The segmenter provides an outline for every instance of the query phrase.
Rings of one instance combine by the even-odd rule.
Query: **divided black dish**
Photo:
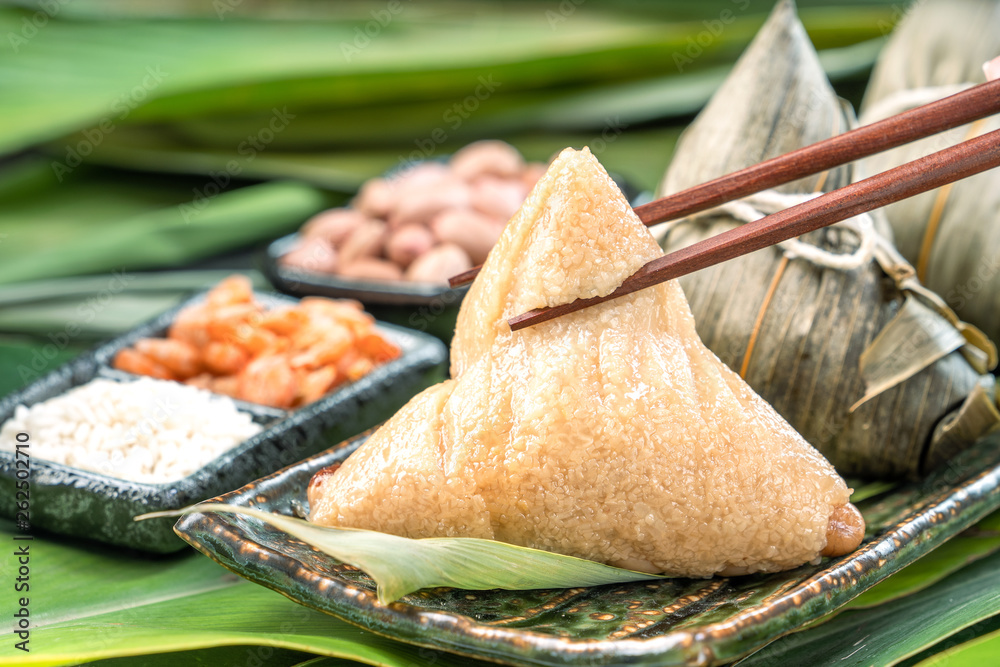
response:
[[[133,516],[148,512],[178,508],[224,493],[329,447],[388,418],[416,393],[443,378],[448,353],[440,341],[428,335],[379,322],[376,328],[402,349],[401,357],[378,367],[360,380],[344,386],[313,403],[291,412],[237,401],[237,408],[252,415],[265,429],[181,480],[160,484],[132,482],[41,459],[39,452],[45,443],[30,439],[30,525],[55,532],[158,553],[178,551],[186,546],[172,531],[172,518],[133,522]],[[50,399],[99,376],[126,381],[138,377],[109,368],[115,353],[141,338],[162,336],[181,308],[204,298],[199,295],[135,329],[76,358],[19,391],[0,400],[0,425],[8,420],[18,404],[30,405]],[[16,454],[0,451],[0,516],[15,518]],[[268,307],[296,303],[293,298],[257,293],[256,300]]]

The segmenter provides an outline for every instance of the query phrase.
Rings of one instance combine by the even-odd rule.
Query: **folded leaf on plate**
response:
[[[450,587],[471,590],[507,589],[518,590],[583,587],[655,579],[656,575],[617,568],[582,559],[490,540],[470,538],[436,538],[412,539],[373,531],[322,526],[300,519],[233,505],[208,503],[193,506],[177,512],[154,513],[137,519],[197,512],[214,512],[240,514],[258,519],[301,540],[339,560],[361,569],[377,582],[379,602],[386,604],[423,588]]]

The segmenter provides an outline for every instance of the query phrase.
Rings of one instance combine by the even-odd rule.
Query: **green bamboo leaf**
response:
[[[296,229],[306,217],[330,204],[330,198],[315,188],[300,183],[278,182],[222,191],[208,178],[194,186],[160,181],[154,186],[146,180],[111,175],[82,168],[59,183],[48,164],[28,163],[12,174],[15,181],[28,182],[31,187],[0,189],[0,284],[84,273],[184,265],[197,259],[271,238]]]
[[[192,651],[212,647],[238,646],[244,649],[242,664],[255,664],[274,649],[287,649],[334,657],[382,667],[410,667],[432,660],[441,667],[460,667],[477,662],[389,640],[293,602],[279,594],[239,578],[203,556],[190,552],[163,558],[141,558],[98,545],[77,543],[35,535],[31,542],[13,542],[13,523],[0,519],[0,538],[6,544],[28,544],[30,556],[30,652],[18,651],[10,622],[0,628],[0,665],[16,667],[74,665],[109,658]],[[139,657],[130,663],[134,667],[152,664]],[[164,659],[159,664],[188,664]]]
[[[137,520],[162,516],[175,516],[198,512],[232,513],[256,518],[303,541],[337,559],[361,569],[376,581],[379,603],[386,604],[423,588],[448,587],[470,590],[506,589],[517,590],[584,587],[665,578],[662,576],[622,569],[575,557],[478,538],[435,538],[413,539],[372,531],[321,526],[296,518],[233,505],[211,503],[196,505],[176,511],[141,515]]]
[[[533,6],[460,6],[413,3],[392,19],[356,56],[345,57],[344,46],[355,45],[357,18],[287,20],[276,31],[269,21],[207,19],[179,21],[113,20],[64,20],[58,15],[27,36],[22,34],[29,11],[0,8],[0,33],[14,38],[0,41],[0,77],[5,91],[0,130],[0,152],[9,152],[90,127],[93,147],[125,125],[213,117],[224,132],[226,118],[248,119],[253,132],[259,131],[277,106],[293,114],[316,109],[354,109],[364,121],[366,110],[395,109],[401,100],[426,103],[425,130],[438,126],[447,107],[468,97],[483,76],[503,83],[495,101],[528,93],[550,96],[560,88],[663,76],[677,70],[674,61],[706,27],[703,21],[671,22],[672,3],[652,15],[633,15],[584,5],[554,27],[543,10]],[[837,48],[879,37],[892,17],[887,7],[843,10],[811,9],[802,13],[820,49]],[[752,12],[738,13],[697,52],[689,70],[706,68],[733,60],[762,19],[763,1]],[[280,141],[323,125],[301,122],[276,137]],[[394,119],[408,124],[407,113],[398,112]],[[361,128],[376,126],[371,118]],[[388,132],[395,124],[381,125]]]
[[[88,305],[86,299],[36,303],[4,307],[0,311],[0,332],[11,334],[38,335],[43,337],[50,333],[64,332],[68,326],[73,326],[73,338],[79,340],[92,340],[110,337],[128,330],[152,318],[180,302],[185,295],[184,293],[144,295],[116,294],[107,299],[107,303]]]
[[[854,489],[851,495],[850,501],[855,504],[882,494],[898,486],[898,482],[878,480],[871,481],[853,480],[846,480],[848,486]]]
[[[329,660],[329,665],[337,665],[358,667],[357,661],[334,658],[320,658],[304,652],[270,647],[252,646],[225,646],[186,651],[106,659],[89,663],[93,667],[176,667],[180,665],[188,667],[300,667],[304,664],[315,663],[320,660]]]
[[[985,665],[995,664],[1000,653],[1000,630],[996,630],[971,640],[946,649],[917,663],[914,667],[981,667]]]
[[[234,270],[123,272],[0,285],[0,333],[38,336],[37,348],[41,349],[56,339],[67,337],[77,344],[118,335],[169,309],[194,292],[207,289],[232,274]],[[239,271],[249,277],[256,289],[272,289],[264,276],[257,271]]]
[[[993,555],[969,566],[918,593],[868,609],[846,612],[817,627],[781,638],[740,662],[740,667],[758,667],[784,665],[809,665],[817,667],[839,665],[892,665],[933,645],[961,630],[1000,612],[1000,588],[997,584],[997,569],[1000,565],[1000,555]]]
[[[653,191],[668,162],[682,127],[636,127],[620,118],[610,120],[607,131],[576,132],[554,131],[539,133],[496,135],[519,149],[528,160],[546,162],[563,148],[589,146],[610,172],[622,174],[638,187]],[[325,188],[352,193],[366,180],[398,167],[410,158],[415,145],[409,140],[395,147],[369,147],[364,150],[348,150],[332,152],[295,152],[265,151],[245,167],[241,175],[263,179],[297,179]],[[224,171],[233,154],[222,149],[204,148],[196,151],[170,142],[159,132],[143,126],[128,127],[102,144],[88,159],[92,162],[111,166],[148,171],[207,175]],[[429,157],[438,157],[455,153],[465,142],[448,140],[438,146]],[[649,145],[656,145],[658,150],[650,152]]]
[[[295,119],[271,142],[261,156],[276,151],[307,153],[319,146],[400,146],[397,154],[409,155],[417,147],[423,155],[440,148],[429,137],[445,134],[452,143],[528,129],[554,131],[603,129],[607,124],[635,125],[661,118],[693,113],[703,106],[724,79],[730,65],[708,67],[701,66],[680,72],[666,65],[661,73],[635,81],[595,82],[536,91],[504,91],[504,84],[472,113],[455,114],[454,107],[464,99],[405,100],[362,106],[326,107],[296,112]],[[226,159],[241,159],[236,148],[249,136],[255,136],[268,121],[270,108],[257,113],[243,109],[229,113],[195,117],[181,116],[170,125],[130,123],[104,138],[87,159],[106,162],[130,150],[134,130],[156,133],[158,143],[169,142],[192,153],[192,162],[202,159],[200,149],[228,151]],[[824,51],[819,55],[831,77],[837,80],[871,65],[882,43],[877,39],[849,47]],[[49,149],[61,154],[66,146],[87,142],[83,133],[50,144]],[[739,41],[746,42],[753,33],[750,29]],[[489,74],[498,82],[504,82],[500,74]]]
[[[0,307],[6,308],[16,305],[38,303],[44,301],[63,301],[93,297],[108,289],[116,277],[108,274],[91,276],[77,276],[70,278],[32,281],[0,286]],[[233,273],[233,270],[193,270],[163,271],[128,274],[123,281],[121,293],[127,294],[186,293],[211,287]],[[262,274],[255,270],[239,271],[250,278],[255,289],[267,289],[269,284]]]
[[[1000,550],[1000,511],[990,515],[970,529],[950,540],[913,564],[894,574],[862,594],[843,607],[841,611],[873,607],[927,588],[976,561]]]
[[[66,362],[84,351],[87,346],[78,341],[72,341],[64,347],[54,346],[51,340],[39,341],[21,337],[3,336],[0,339],[0,398],[19,389]]]

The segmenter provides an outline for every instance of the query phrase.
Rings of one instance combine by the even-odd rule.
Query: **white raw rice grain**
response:
[[[262,429],[247,413],[240,412],[230,398],[178,383],[148,378],[141,378],[131,382],[97,379],[32,407],[16,406],[13,417],[0,427],[0,450],[14,451],[18,432],[30,433],[33,456],[127,480],[151,483],[164,483],[183,478]]]

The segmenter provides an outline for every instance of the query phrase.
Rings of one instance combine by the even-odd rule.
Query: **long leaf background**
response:
[[[90,345],[136,324],[233,269],[252,270],[260,244],[294,230],[313,212],[344,202],[363,180],[416,159],[439,157],[474,139],[499,137],[514,143],[529,159],[544,160],[562,147],[590,145],[606,166],[640,190],[653,190],[688,119],[706,102],[773,4],[761,0],[645,1],[320,3],[222,0],[213,3],[76,0],[69,2],[24,2],[0,7],[0,395],[13,391]],[[0,665],[209,665],[470,665],[476,662],[398,643],[355,628],[232,575],[191,550],[170,558],[150,558],[40,534],[32,543],[32,652],[18,652],[6,627],[0,630]],[[779,640],[743,661],[746,665],[835,664],[980,665],[999,653],[1000,519],[994,516],[859,597],[828,620]],[[857,102],[882,40],[906,10],[906,2],[800,1],[800,14],[839,93]],[[0,539],[10,545],[14,527],[3,522]],[[886,490],[877,484],[857,487],[859,495]],[[3,595],[5,618],[13,594]],[[60,337],[72,322],[74,336]]]

